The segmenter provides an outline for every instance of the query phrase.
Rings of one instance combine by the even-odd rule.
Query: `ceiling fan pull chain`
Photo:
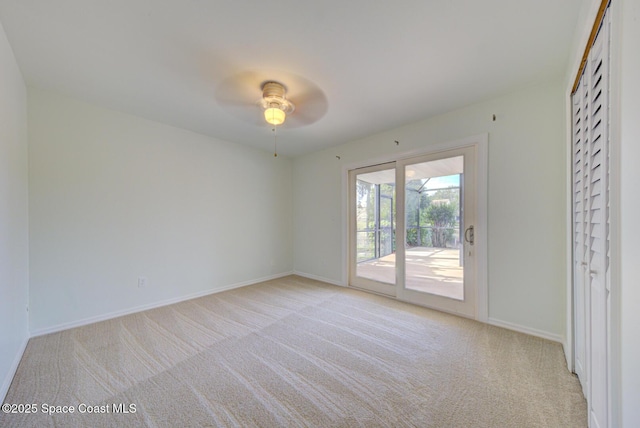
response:
[[[276,127],[275,125],[272,129],[272,130],[274,134],[274,157],[277,157],[277,134]]]

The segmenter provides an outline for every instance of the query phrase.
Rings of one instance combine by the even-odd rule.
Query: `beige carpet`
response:
[[[566,370],[562,349],[559,344],[388,299],[295,276],[291,276],[107,321],[31,339],[7,396],[5,403],[36,403],[38,414],[0,414],[0,427],[144,426],[163,427],[235,426],[285,427],[289,426],[344,427],[586,427],[586,407],[577,379]],[[43,405],[74,406],[75,414],[42,415]],[[88,407],[109,413],[97,414],[79,413]],[[113,413],[126,408],[130,413]]]

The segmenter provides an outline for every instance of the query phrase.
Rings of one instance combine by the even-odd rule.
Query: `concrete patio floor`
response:
[[[460,249],[420,247],[414,247],[405,249],[406,257],[406,288],[414,290],[459,300],[463,300],[464,295],[463,286],[463,279],[464,269],[459,265]],[[384,257],[357,264],[357,276],[391,284],[395,283],[395,265],[396,257],[395,253]]]

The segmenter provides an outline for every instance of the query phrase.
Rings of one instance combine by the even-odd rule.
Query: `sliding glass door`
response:
[[[474,145],[350,171],[350,285],[385,294],[407,301],[471,317],[476,317],[476,264],[474,255],[476,203],[476,158]]]
[[[410,290],[443,296],[458,300],[464,300],[464,272],[461,239],[461,230],[464,224],[464,213],[461,194],[463,179],[463,155],[448,158],[411,164],[405,167],[405,178],[404,182],[405,198],[405,287]]]
[[[395,291],[398,298],[431,307],[472,317],[476,317],[476,266],[474,254],[476,214],[475,147],[466,147],[396,162],[397,170],[403,184],[399,186],[398,199],[403,201],[398,210],[398,230],[404,230],[404,240],[398,251],[398,283],[402,285]]]
[[[395,252],[396,196],[395,181],[396,175],[394,162],[355,170],[350,172],[351,209],[351,254],[350,283],[354,286],[368,289],[376,292],[395,296],[396,273]]]

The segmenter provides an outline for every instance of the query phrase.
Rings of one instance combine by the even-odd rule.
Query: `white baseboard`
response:
[[[31,331],[31,337],[35,337],[62,331],[115,318],[131,314],[161,307],[225,291],[279,278],[294,274],[290,271],[256,279],[228,285],[218,288],[206,290],[161,301],[104,314],[79,320],[39,329]]]
[[[495,319],[490,317],[487,321],[487,325],[488,324],[519,332],[538,337],[560,343],[564,346],[564,338],[562,335],[550,333],[545,331],[532,328],[505,321]]]
[[[296,275],[310,279],[311,279],[328,283],[334,285],[338,286],[345,287],[345,284],[344,284],[340,281],[335,280],[307,273],[296,271],[294,271],[293,274]]]
[[[26,349],[30,337],[26,337],[20,347],[14,358],[12,365],[4,380],[0,389],[0,403],[4,403],[5,398],[17,370],[20,362]]]

